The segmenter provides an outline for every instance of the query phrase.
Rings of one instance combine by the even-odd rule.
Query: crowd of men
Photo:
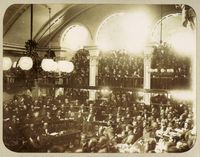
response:
[[[138,55],[134,54],[130,54],[127,52],[120,50],[119,51],[115,51],[107,53],[101,54],[100,54],[99,58],[98,73],[100,77],[111,77],[118,78],[122,77],[126,78],[131,77],[131,78],[138,77],[143,77],[143,58],[142,54]],[[191,61],[189,57],[185,56],[181,56],[176,53],[173,52],[173,49],[167,47],[162,49],[158,48],[155,47],[154,51],[152,54],[152,69],[157,69],[159,70],[152,74],[155,77],[190,77],[191,69]]]
[[[166,46],[166,47],[162,49],[156,48],[153,53],[152,56],[152,68],[154,69],[158,69],[158,72],[154,73],[153,72],[153,77],[167,77],[184,78],[190,78],[191,72],[191,61],[189,57],[185,56],[181,56],[178,54],[173,52],[175,51],[171,48]],[[171,69],[172,69],[172,71],[168,70]]]
[[[99,86],[130,87],[137,88],[143,88],[144,59],[143,54],[130,54],[123,50],[106,53],[100,53],[98,60],[98,72],[96,84]],[[152,55],[152,61],[151,68],[155,70],[151,75],[152,81],[152,88],[161,89],[168,89],[186,87],[190,86],[191,68],[191,61],[189,57],[181,56],[169,49],[160,50],[159,48],[155,49]],[[72,73],[62,73],[61,77],[63,78],[62,84],[63,84],[69,87],[85,87],[89,85],[89,51],[84,49],[80,49],[73,57],[71,61],[74,63],[74,69]],[[29,74],[25,75],[25,72],[19,69],[13,69],[8,73],[7,71],[7,77],[4,77],[4,82],[5,86],[11,84],[15,85],[18,84],[26,84],[31,87],[34,83],[34,77]],[[46,72],[43,71],[44,74],[42,75],[43,81],[52,84],[57,84],[56,79],[60,77],[58,73]]]
[[[136,55],[131,55],[126,52],[120,51],[113,51],[115,52],[105,53],[107,54],[102,54],[99,56],[98,75],[101,77],[112,77],[116,78],[125,77],[143,77],[143,60],[142,56]]]
[[[124,51],[114,51],[108,53],[100,54],[99,58],[98,71],[98,85],[103,86],[107,85],[108,86],[117,86],[128,87],[141,88],[143,85],[144,60],[142,54],[138,55],[128,53]],[[156,71],[152,71],[152,82],[153,88],[166,89],[170,89],[172,84],[178,88],[182,87],[186,87],[190,84],[189,80],[191,75],[191,62],[189,57],[184,56],[180,56],[176,53],[173,52],[173,50],[165,48],[164,50],[158,49],[160,48],[156,48],[152,54],[151,68]]]
[[[156,104],[146,105],[137,99],[137,94],[126,92],[113,92],[104,98],[100,98],[95,101],[90,101],[86,98],[80,100],[82,94],[87,95],[88,91],[79,92],[79,97],[72,96],[73,90],[68,90],[64,95],[60,94],[56,97],[49,96],[44,96],[36,98],[32,98],[31,93],[23,95],[16,95],[8,102],[4,102],[3,109],[3,116],[4,120],[3,127],[3,135],[5,146],[14,151],[23,152],[94,152],[96,153],[115,152],[183,152],[188,150],[194,145],[195,137],[192,104],[179,103],[170,100],[163,96],[153,99]]]

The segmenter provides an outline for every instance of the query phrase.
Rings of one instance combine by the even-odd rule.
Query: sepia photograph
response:
[[[20,153],[180,153],[189,151],[194,145],[197,137],[196,76],[196,35],[197,23],[195,10],[187,4],[68,4],[52,4],[16,4],[9,5],[4,14],[3,23],[3,46],[2,69],[3,76],[2,129],[3,143],[8,150]]]

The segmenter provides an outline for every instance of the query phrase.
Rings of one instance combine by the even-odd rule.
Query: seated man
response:
[[[108,137],[109,140],[112,140],[113,139],[115,135],[114,134],[114,129],[111,121],[108,121],[107,126],[104,131],[103,134],[107,137]]]
[[[133,126],[129,124],[129,125],[126,126],[127,137],[124,138],[122,142],[126,144],[133,144],[134,141],[135,143],[135,137],[133,133]]]
[[[28,146],[27,144],[28,148],[27,147],[28,151],[33,152],[38,152],[40,148],[40,139],[38,135],[38,133],[36,129],[37,128],[35,128],[33,123],[32,123],[28,126],[30,127],[25,130],[25,135],[27,142]]]
[[[145,152],[150,153],[155,153],[156,142],[155,139],[148,139],[150,140],[146,141],[145,146]]]
[[[88,143],[88,147],[90,152],[94,153],[98,152],[98,147],[97,146],[98,142],[96,138],[91,138]]]
[[[43,126],[40,130],[40,135],[41,135],[45,136],[50,134],[48,128],[48,123],[46,122],[42,124],[44,125]]]
[[[155,148],[155,152],[158,153],[166,152],[168,148],[168,141],[167,143],[163,137],[161,137],[157,143],[156,147]]]
[[[176,152],[174,153],[184,152],[188,151],[190,149],[186,143],[179,141],[178,141],[175,146],[169,147],[167,150],[167,152]]]
[[[18,148],[21,147],[23,137],[21,135],[19,128],[20,127],[13,122],[14,121],[9,120],[5,122],[4,121],[3,130],[3,136],[4,134],[3,139],[4,143],[6,146],[8,148],[13,151],[17,151]]]
[[[115,134],[121,134],[122,132],[121,118],[119,116],[118,118],[117,116],[116,121]]]
[[[87,139],[87,135],[85,134],[84,133],[81,137],[81,148],[76,150],[75,152],[80,153],[89,153],[90,151],[88,144],[89,140]]]
[[[162,138],[167,128],[167,124],[165,120],[163,119],[161,122],[161,128],[160,129],[156,131],[156,136]]]
[[[107,117],[106,121],[111,121],[113,123],[114,122],[114,118],[113,114],[108,114],[108,119]]]
[[[91,110],[90,110],[89,114],[86,120],[86,125],[85,123],[86,127],[86,132],[89,134],[93,134],[94,132],[94,128],[93,130],[94,125],[93,127],[93,122],[95,121],[95,117],[96,117],[94,112]]]
[[[108,138],[104,137],[106,136],[101,136],[99,139],[98,143],[97,147],[98,145],[98,153],[107,153],[108,151]]]
[[[46,112],[46,116],[43,118],[43,122],[50,122],[52,119],[51,113],[50,112]]]

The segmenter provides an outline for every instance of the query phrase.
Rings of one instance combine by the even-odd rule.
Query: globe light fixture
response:
[[[72,62],[68,62],[68,65],[66,73],[67,71],[67,73],[71,73],[74,69],[74,64]]]
[[[47,59],[43,59],[41,65],[41,66],[43,70],[48,72],[55,71],[56,71],[57,67],[57,63],[56,62],[55,63],[53,59],[49,59],[45,58]]]
[[[68,64],[69,62],[64,60],[60,60],[59,62],[58,60],[58,71],[61,72],[67,72],[68,70]]]
[[[167,69],[168,74],[169,73],[173,73],[174,71],[174,69]]]
[[[164,73],[165,71],[166,70],[162,68],[160,71],[162,72],[160,73]]]
[[[53,72],[57,72],[58,70],[58,66],[57,62],[53,61],[51,64],[51,71]]]
[[[9,70],[12,66],[12,60],[8,57],[3,57],[3,71],[5,71]]]
[[[58,70],[58,66],[57,62],[54,61],[54,60],[56,56],[55,57],[55,53],[52,49],[51,51],[51,46],[49,42],[49,44],[48,47],[49,45],[46,55],[43,57],[45,57],[42,61],[41,66],[44,71],[49,72],[56,72]],[[51,17],[51,8],[48,8],[49,12],[49,32],[48,36],[50,36],[51,32],[51,21],[50,23],[51,19],[50,21]]]
[[[31,57],[29,57],[23,56],[25,57],[21,57],[19,61],[19,67],[23,70],[30,70],[33,66],[33,61]]]
[[[157,67],[155,70],[154,68],[154,72],[158,72],[158,71]]]
[[[74,64],[71,62],[64,60],[60,60],[60,62],[59,60],[57,64],[58,70],[59,72],[63,72],[70,73],[74,70]]]
[[[31,4],[31,7],[30,12],[31,10],[30,17],[30,40],[29,40],[26,42],[25,43],[26,53],[25,51],[25,56],[22,56],[19,60],[19,64],[18,62],[19,67],[23,70],[30,70],[31,68],[35,68],[37,67],[33,67],[33,61],[34,63],[37,57],[36,49],[37,47],[37,43],[34,39],[33,41],[33,4]]]

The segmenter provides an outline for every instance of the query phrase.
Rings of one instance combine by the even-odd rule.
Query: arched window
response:
[[[76,51],[83,48],[84,46],[88,45],[91,39],[90,35],[88,31],[84,26],[78,25],[73,25],[69,27],[64,32],[61,38],[60,46],[63,48],[65,48],[69,49],[73,51]]]
[[[145,12],[135,12],[131,13],[128,12],[124,13],[117,13],[112,15],[108,17],[102,22],[97,31],[96,38],[96,43],[99,47],[101,49],[106,51],[115,50],[120,50],[124,49],[130,52],[136,53],[137,52],[141,52],[144,46],[148,36],[150,23],[150,20],[148,16]]]
[[[187,55],[195,54],[196,50],[196,32],[189,28],[186,28],[182,26],[182,15],[179,13],[175,13],[177,14],[170,14],[166,16],[165,16],[156,23],[155,26],[152,31],[151,37],[151,41],[158,43],[159,43],[160,39],[161,27],[161,20],[162,22],[162,41],[167,43],[179,53],[182,55],[184,54]]]

